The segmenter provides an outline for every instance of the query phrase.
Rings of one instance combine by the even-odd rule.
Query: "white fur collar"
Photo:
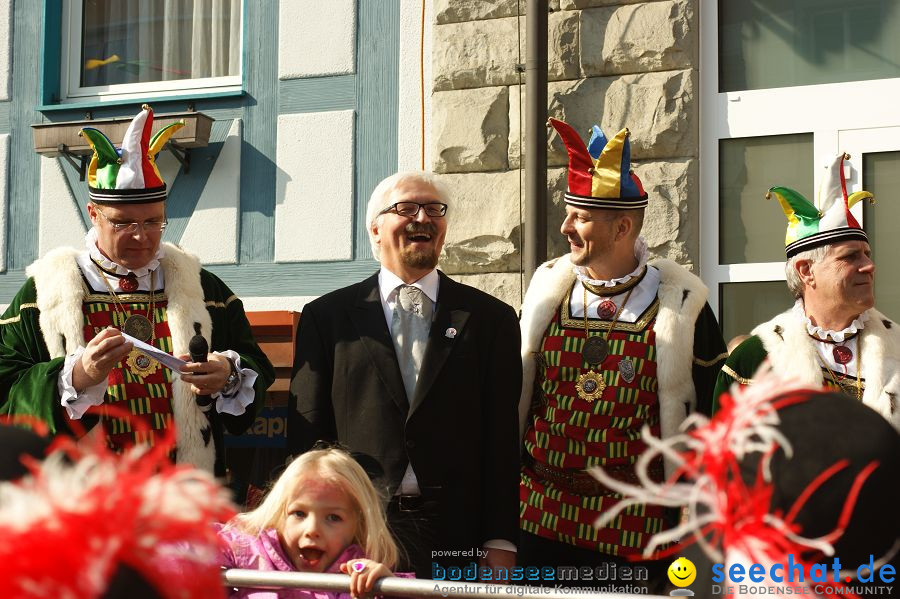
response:
[[[701,280],[673,261],[659,258],[649,264],[660,271],[659,297],[660,309],[655,323],[661,428],[662,438],[676,434],[687,413],[687,406],[694,407],[696,401],[692,375],[694,329],[696,320],[706,301],[708,291]],[[539,349],[547,326],[575,280],[575,274],[568,254],[541,266],[533,276],[522,305],[520,326],[522,335],[523,386],[519,406],[520,438],[524,435],[531,404],[536,366],[534,355]],[[666,469],[669,474],[673,465],[667,462]]]
[[[900,429],[900,330],[900,326],[872,308],[868,313],[870,317],[861,333],[861,358],[864,366],[866,387],[862,399],[863,403],[874,409]],[[798,381],[815,385],[824,385],[824,379],[815,344],[808,334],[806,327],[806,319],[801,317],[792,308],[756,327],[751,333],[760,338],[768,355],[768,359],[774,371],[784,376],[789,376]]]
[[[85,293],[80,270],[75,259],[79,252],[70,248],[60,248],[50,252],[27,268],[27,274],[35,280],[40,327],[51,358],[63,356],[84,345],[82,305]],[[187,354],[189,341],[194,334],[193,322],[199,322],[204,336],[211,342],[212,322],[206,306],[200,279],[200,263],[197,258],[174,245],[165,243],[165,252],[160,261],[165,274],[168,302],[167,311],[174,355]],[[175,423],[178,430],[177,452],[178,462],[187,462],[212,472],[215,456],[212,441],[205,443],[201,431],[210,425],[205,416],[198,408],[188,385],[176,377],[173,381],[173,410]]]

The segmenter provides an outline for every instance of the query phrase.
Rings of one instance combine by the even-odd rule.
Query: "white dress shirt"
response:
[[[390,331],[392,327],[393,313],[397,303],[399,288],[407,283],[382,265],[378,276],[380,297],[388,329]],[[439,278],[436,268],[410,285],[419,288],[432,302],[436,307],[439,285]],[[411,464],[410,463],[397,491],[396,495],[420,495],[420,489]],[[407,398],[410,403],[413,398]]]
[[[394,310],[399,292],[399,287],[406,284],[403,280],[382,265],[378,275],[379,291],[386,323],[389,331],[391,330]],[[436,268],[418,280],[409,284],[420,289],[435,305],[434,314],[437,313],[438,296],[440,279]],[[413,469],[410,462],[395,495],[420,495],[420,489]],[[511,542],[500,539],[492,539],[485,542],[483,546],[488,549],[499,549],[516,552],[516,546]]]

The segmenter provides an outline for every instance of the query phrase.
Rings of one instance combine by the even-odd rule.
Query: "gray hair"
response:
[[[373,254],[376,260],[380,260],[380,248],[374,238],[372,228],[382,216],[381,212],[388,207],[391,194],[395,189],[405,183],[412,182],[424,183],[434,188],[439,200],[444,203],[449,204],[449,194],[446,187],[434,173],[426,171],[406,171],[393,174],[380,182],[373,191],[367,206],[366,217],[366,225]]]
[[[829,250],[830,245],[824,245],[797,254],[790,258],[785,265],[785,271],[786,283],[789,289],[795,298],[801,298],[803,295],[804,285],[800,277],[796,267],[797,262],[801,260],[808,260],[812,266],[825,258]]]

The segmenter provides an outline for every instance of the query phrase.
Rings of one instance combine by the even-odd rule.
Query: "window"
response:
[[[726,340],[745,332],[790,306],[793,301],[784,283],[784,238],[787,222],[778,204],[763,198],[771,185],[787,185],[813,200],[821,169],[842,151],[849,152],[848,191],[866,189],[882,197],[873,207],[854,206],[854,214],[870,235],[871,247],[880,270],[876,274],[876,307],[894,318],[900,317],[900,288],[887,273],[886,261],[900,250],[900,198],[896,193],[900,163],[900,112],[896,108],[900,85],[900,3],[895,0],[753,0],[701,0],[700,118],[701,234],[700,274],[710,289],[709,302],[718,315]]]
[[[719,140],[719,158],[720,262],[724,264],[775,262],[783,259],[784,231],[777,227],[770,226],[778,213],[763,201],[767,189],[774,184],[790,187],[810,198],[814,198],[810,178],[813,162],[813,134],[803,134],[727,139]]]
[[[235,91],[241,89],[241,30],[242,0],[65,0],[63,4],[62,50],[60,82],[63,102],[104,101],[151,96],[162,97],[193,92]]]
[[[876,263],[875,296],[877,309],[893,318],[900,318],[900,280],[891,271],[890,262],[900,254],[900,199],[895,191],[900,189],[900,151],[864,154],[863,169],[863,181],[865,189],[883,192],[883,197],[887,200],[875,205],[866,205],[864,209],[865,227],[873,249],[873,258]],[[880,273],[876,268],[879,264],[883,265]]]
[[[900,24],[900,4],[895,0],[724,0],[719,3],[720,14],[719,47],[719,91],[731,91],[900,77],[900,40],[897,35]]]

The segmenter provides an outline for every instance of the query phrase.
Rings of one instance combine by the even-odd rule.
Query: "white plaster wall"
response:
[[[12,0],[0,0],[0,101],[10,100],[9,92],[11,69],[12,47],[11,23],[12,17]]]
[[[278,71],[280,80],[327,75],[347,74],[355,72],[356,40],[356,0],[281,0],[279,4],[279,34]]]
[[[203,264],[229,264],[237,262],[240,194],[241,140],[242,122],[237,119],[232,123],[221,150],[195,209],[181,238],[180,244],[199,256]]]
[[[422,27],[422,2],[418,0],[401,0],[400,24],[398,134],[398,171],[423,169],[422,156],[422,111],[421,98],[422,94],[420,68],[420,55]],[[431,107],[432,85],[432,24],[434,20],[432,0],[425,0],[424,53],[425,108],[424,137],[425,156],[424,165],[431,165]]]
[[[275,221],[275,258],[276,262],[352,260],[353,187],[354,159],[354,110],[317,113],[279,115],[276,157],[277,179]]]
[[[60,163],[57,159],[41,156],[41,166],[39,204],[39,242],[38,255],[42,256],[54,248],[65,246],[79,248],[83,247],[86,229],[77,205],[71,193]]]
[[[305,305],[319,296],[288,296],[286,297],[243,297],[241,298],[245,311],[293,311],[302,312]]]
[[[167,189],[171,190],[174,184],[176,179],[180,173],[181,164],[175,156],[168,149],[164,149],[157,156],[155,160],[156,165],[164,182],[167,184]]]
[[[2,134],[0,137],[0,271],[6,271],[6,259],[8,252],[6,237],[7,226],[8,200],[9,193],[8,188],[8,175],[9,167],[8,163],[9,149],[9,134]]]

